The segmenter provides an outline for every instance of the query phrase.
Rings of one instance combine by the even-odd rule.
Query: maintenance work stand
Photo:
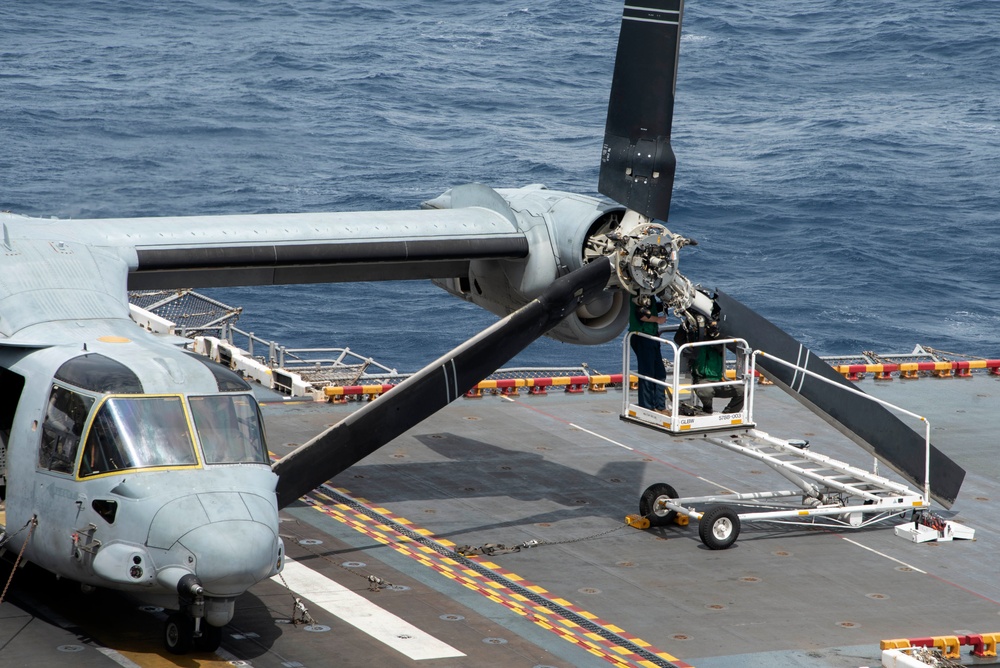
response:
[[[973,539],[974,530],[957,523],[942,520],[930,512],[929,472],[930,426],[925,418],[861,392],[830,383],[831,391],[852,391],[892,409],[921,420],[925,426],[925,469],[928,473],[922,492],[878,474],[878,459],[874,459],[872,471],[814,452],[805,440],[783,440],[756,428],[753,413],[757,357],[762,356],[829,383],[825,378],[760,351],[753,351],[743,339],[723,339],[676,345],[672,340],[631,331],[623,341],[623,378],[654,383],[665,392],[667,407],[659,411],[637,405],[630,382],[624,382],[621,419],[674,437],[701,434],[705,441],[764,463],[792,484],[786,489],[680,498],[675,488],[664,482],[649,485],[640,498],[638,515],[628,515],[627,521],[638,528],[674,524],[687,525],[690,518],[698,521],[700,538],[709,549],[727,549],[736,542],[744,522],[758,522],[831,528],[839,530],[864,528],[911,513],[911,520],[895,527],[896,535],[915,542]],[[663,381],[631,371],[630,340],[634,335],[654,339],[668,355],[667,378]],[[722,347],[729,371],[723,381],[694,385],[686,363],[699,347],[709,345]],[[698,404],[696,389],[741,386],[745,399],[742,411],[732,413],[704,412]]]

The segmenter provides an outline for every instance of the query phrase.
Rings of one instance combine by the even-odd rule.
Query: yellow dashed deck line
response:
[[[614,665],[629,668],[636,666],[656,666],[647,660],[642,660],[630,650],[593,632],[584,632],[579,624],[562,616],[559,612],[543,606],[531,605],[528,598],[509,590],[505,585],[485,577],[473,569],[461,568],[457,560],[441,555],[435,550],[395,531],[391,525],[380,522],[373,527],[366,522],[376,522],[345,504],[325,504],[315,509],[424,565],[528,619],[537,625],[580,647]],[[599,620],[595,614],[575,608],[573,604],[563,598],[551,598],[551,602],[589,620]],[[648,648],[651,644],[629,635],[615,625],[603,624],[603,628],[628,640],[638,646]],[[524,582],[524,578],[505,571],[493,562],[480,562],[480,565],[512,581]],[[386,508],[373,508],[374,511],[402,525],[413,525],[410,521],[395,517]],[[549,593],[542,586],[521,584],[526,589],[540,595]],[[657,656],[671,662],[679,660],[669,654],[656,652]],[[407,527],[423,536],[432,536],[433,532],[424,530]],[[424,554],[434,555],[439,561],[428,560]],[[625,661],[619,656],[629,656],[631,660]],[[337,489],[347,496],[349,491]],[[447,566],[459,567],[448,570]]]

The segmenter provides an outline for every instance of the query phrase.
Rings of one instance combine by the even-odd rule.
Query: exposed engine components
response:
[[[664,225],[650,221],[633,211],[627,211],[617,231],[613,233],[615,269],[622,287],[633,294],[659,294],[671,283],[678,270],[677,251],[691,241],[671,232]]]
[[[585,253],[588,260],[601,255],[613,257],[619,287],[637,297],[640,308],[648,307],[653,295],[660,296],[668,307],[673,308],[676,314],[692,321],[699,315],[705,318],[713,316],[714,302],[707,293],[680,273],[678,251],[687,245],[697,245],[696,241],[672,232],[668,228],[633,211],[627,211],[617,228],[591,237],[586,245]]]

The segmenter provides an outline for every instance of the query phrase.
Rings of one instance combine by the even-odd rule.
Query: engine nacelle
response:
[[[500,316],[506,316],[532,300],[556,279],[585,264],[587,242],[592,238],[616,229],[625,211],[624,207],[579,194],[549,190],[539,184],[521,188],[493,190],[478,183],[455,188],[424,204],[428,208],[462,208],[472,206],[489,208],[508,218],[514,227],[524,234],[529,244],[529,256],[522,260],[472,260],[467,278],[434,280],[437,285]],[[547,334],[553,339],[574,344],[601,344],[616,338],[628,324],[628,294],[620,289],[610,289],[596,300],[582,306]]]

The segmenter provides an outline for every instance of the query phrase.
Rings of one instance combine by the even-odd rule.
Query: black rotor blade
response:
[[[274,464],[273,468],[279,477],[277,488],[278,505],[281,509],[365,457],[459,397],[573,312],[581,304],[595,297],[607,286],[611,273],[610,260],[602,257],[553,282],[539,297],[427,366],[373,402],[366,405]]]
[[[923,490],[925,475],[925,437],[912,429],[885,407],[864,397],[838,390],[816,379],[773,361],[758,357],[757,368],[761,373],[874,456]],[[846,387],[856,390],[843,376],[785,332],[743,304],[722,292],[718,292],[716,302],[720,308],[719,330],[723,337],[745,339],[752,347],[799,366]],[[932,445],[930,456],[930,491],[933,498],[947,508],[951,507],[958,495],[965,476],[965,470]]]
[[[676,160],[670,144],[683,0],[626,0],[612,81],[599,180],[599,191],[610,198],[650,218],[667,220],[674,179]]]

